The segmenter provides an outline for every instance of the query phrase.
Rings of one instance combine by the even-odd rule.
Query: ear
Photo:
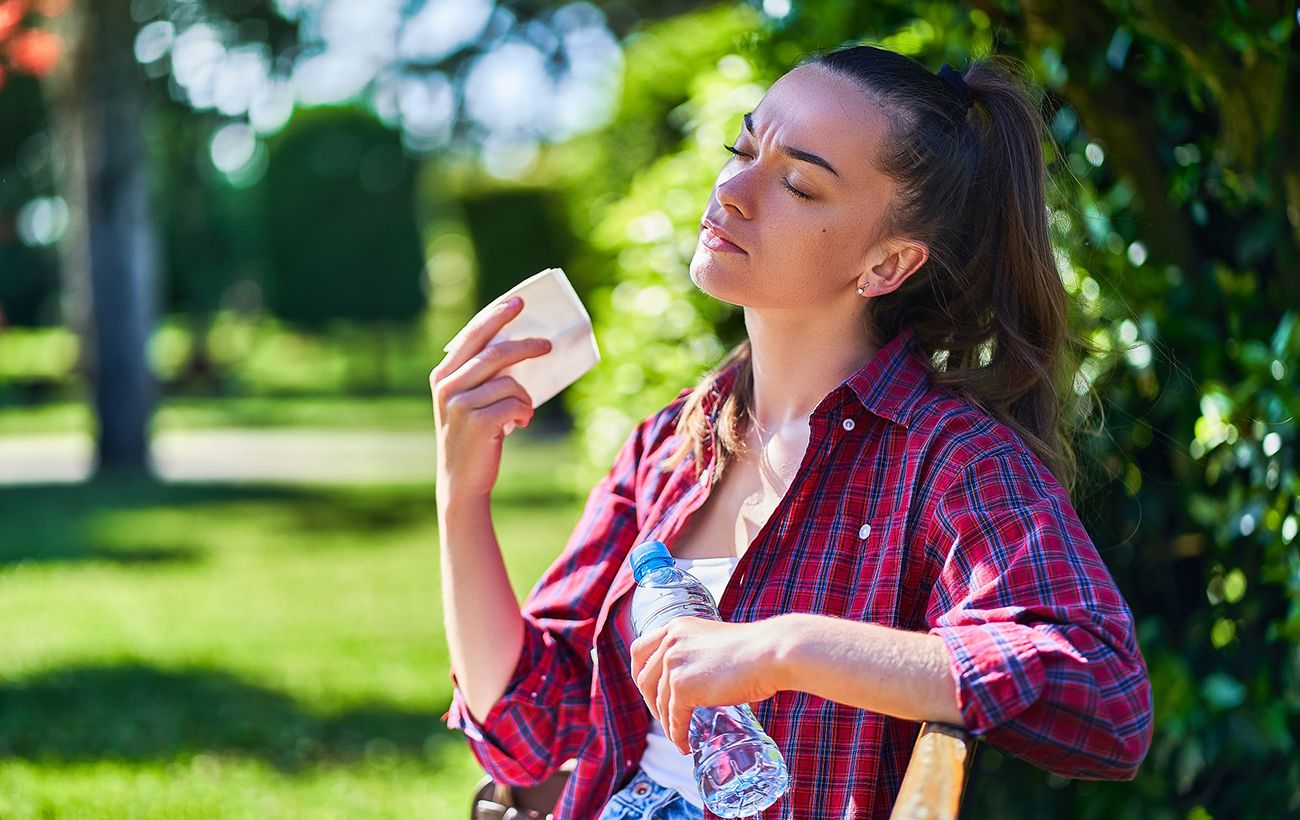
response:
[[[907,240],[902,240],[887,245],[884,259],[870,268],[858,284],[864,288],[863,296],[877,296],[887,294],[902,285],[904,281],[922,266],[928,258],[928,249],[923,243]]]

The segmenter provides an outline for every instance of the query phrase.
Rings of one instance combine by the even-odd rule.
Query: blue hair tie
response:
[[[945,63],[937,74],[958,96],[961,100],[963,114],[973,104],[973,95],[968,85],[959,72],[955,70]]]

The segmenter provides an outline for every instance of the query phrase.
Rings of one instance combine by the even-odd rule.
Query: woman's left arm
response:
[[[1153,729],[1151,686],[1130,610],[1061,485],[1026,447],[1007,444],[990,446],[954,477],[931,508],[923,541],[928,561],[940,571],[927,599],[926,620],[930,635],[940,638],[949,652],[964,728],[997,747],[1046,770],[1069,777],[1106,780],[1133,779],[1149,748]]]
[[[689,752],[687,737],[689,718],[695,706],[759,702],[781,690],[805,691],[830,700],[897,717],[962,725],[948,653],[942,640],[936,636],[821,615],[792,613],[753,622],[729,623],[684,616],[635,640],[631,646],[632,673],[653,716],[663,722],[666,734],[684,754]]]
[[[804,691],[833,701],[900,718],[961,726],[963,721],[957,698],[950,658],[943,641],[937,636],[822,615],[791,613],[760,622],[771,631],[772,669],[777,688]]]
[[[685,617],[637,639],[632,646],[632,672],[654,718],[664,721],[666,734],[685,755],[690,715],[695,706],[756,703],[782,690],[804,691],[836,702],[903,719],[938,722],[962,728],[1042,768],[1071,777],[1090,779],[1132,779],[1145,755],[1151,739],[1150,688],[1140,656],[1111,650],[1079,626],[974,620],[975,611],[967,611],[960,622],[922,633],[816,614],[792,613],[753,622],[729,623]]]
[[[731,624],[682,617],[632,643],[633,674],[655,718],[664,715],[667,734],[685,753],[687,726],[693,706],[761,701],[781,690],[797,690],[894,717],[954,724],[1037,766],[1072,778],[1132,779],[1147,751],[1152,733],[1151,691],[1130,611],[1060,487],[1044,481],[1026,455],[1003,451],[984,456],[959,475],[933,506],[925,535],[925,556],[938,575],[925,607],[928,632],[914,632],[816,614],[792,613],[760,621]]]

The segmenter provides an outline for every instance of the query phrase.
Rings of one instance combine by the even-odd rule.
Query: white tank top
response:
[[[652,718],[646,739],[648,743],[639,765],[645,774],[657,783],[676,790],[687,800],[702,810],[703,804],[693,772],[694,761],[692,754],[681,754],[668,738],[660,722]],[[677,566],[693,575],[707,587],[717,601],[721,599],[724,590],[740,559],[736,557],[680,558],[674,559]]]

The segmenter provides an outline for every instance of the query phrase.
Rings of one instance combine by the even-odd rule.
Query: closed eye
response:
[[[785,178],[782,181],[785,187],[790,193],[799,198],[805,200],[811,199],[811,196],[795,188]],[[733,145],[724,144],[723,147],[733,155],[751,158],[750,155],[739,150]]]

